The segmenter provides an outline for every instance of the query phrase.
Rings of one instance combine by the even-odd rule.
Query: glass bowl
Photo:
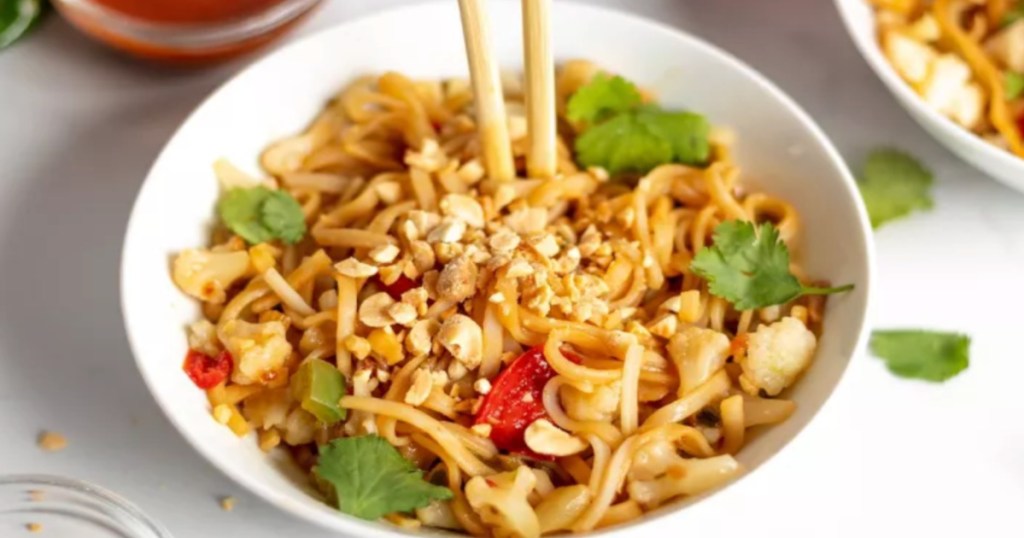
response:
[[[74,479],[42,475],[0,476],[0,537],[28,536],[34,533],[51,538],[173,538],[169,532],[124,498],[103,488]]]
[[[206,64],[231,58],[253,50],[283,35],[319,4],[321,0],[248,0],[231,3],[221,0],[211,3],[207,0],[181,0],[177,5],[169,0],[137,2],[121,0],[53,0],[54,5],[66,20],[85,34],[105,44],[134,56],[165,63],[182,64]]]

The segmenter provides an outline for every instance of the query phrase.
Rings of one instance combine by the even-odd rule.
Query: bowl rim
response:
[[[857,49],[860,55],[876,75],[904,107],[909,107],[920,116],[924,116],[934,126],[965,144],[968,151],[982,154],[983,158],[995,160],[998,165],[1016,169],[1024,176],[1024,158],[992,145],[931,107],[926,105],[922,99],[899,75],[885,57],[877,41],[877,26],[873,24],[870,35],[875,39],[866,39],[859,37],[857,30],[858,23],[852,11],[857,3],[866,3],[866,0],[833,0],[847,34]],[[1008,184],[996,175],[982,169],[981,171],[993,178]],[[943,141],[938,140],[942,145],[947,146]],[[874,12],[871,20],[874,22]],[[980,168],[972,163],[974,168]]]
[[[808,113],[766,76],[723,49],[687,31],[659,21],[619,9],[585,3],[580,0],[564,0],[555,8],[590,12],[598,16],[619,18],[657,33],[667,34],[721,61],[730,69],[738,71],[779,102],[809,134],[813,142],[819,146],[834,169],[846,196],[853,202],[864,250],[864,278],[856,286],[865,293],[863,307],[852,324],[856,323],[856,338],[834,384],[829,389],[821,404],[812,411],[807,419],[779,449],[768,457],[755,469],[745,472],[725,486],[699,496],[699,501],[685,507],[663,507],[628,523],[588,532],[585,536],[620,536],[658,520],[707,509],[710,498],[721,504],[738,483],[776,460],[778,453],[795,444],[829,402],[848,374],[850,362],[866,348],[876,268],[874,239],[867,212],[849,168],[829,138]],[[201,442],[188,425],[179,421],[170,408],[171,403],[157,397],[157,381],[145,365],[130,320],[126,273],[133,236],[141,232],[137,223],[141,210],[139,202],[154,172],[166,157],[172,143],[190,123],[229,87],[265,61],[353,24],[367,24],[376,19],[386,19],[406,10],[438,9],[443,0],[421,0],[413,3],[385,9],[342,21],[301,37],[258,59],[230,77],[199,103],[179,125],[155,159],[137,193],[126,227],[120,265],[120,302],[123,320],[134,361],[149,391],[169,421],[200,455],[223,474],[275,507],[300,519],[331,530],[357,533],[361,536],[377,538],[400,538],[412,535],[395,527],[361,520],[344,514],[310,509],[245,474],[220,465],[214,450]],[[514,0],[498,0],[504,4]]]

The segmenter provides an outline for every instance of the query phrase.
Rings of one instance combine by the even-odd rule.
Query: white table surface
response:
[[[935,385],[895,379],[873,357],[855,357],[843,384],[814,423],[769,465],[745,479],[736,507],[719,515],[722,524],[683,529],[663,520],[644,535],[836,537],[887,536],[1022,536],[1019,511],[1024,505],[1024,357],[1021,353],[1022,314],[1015,307],[1024,303],[1024,196],[990,180],[955,158],[916,126],[869,71],[848,40],[830,2],[823,0],[633,0],[599,2],[632,9],[710,39],[768,75],[812,114],[851,162],[857,163],[870,148],[889,143],[913,152],[936,172],[936,210],[891,225],[877,233],[879,272],[874,299],[876,326],[957,329],[973,336],[972,367],[950,383]],[[199,457],[169,425],[146,391],[131,358],[122,327],[117,284],[122,235],[133,198],[156,153],[191,109],[209,92],[252,59],[205,71],[176,71],[149,67],[119,57],[89,42],[54,16],[31,38],[0,55],[0,433],[0,473],[43,472],[70,475],[102,484],[127,496],[180,537],[240,535],[249,538],[333,535],[281,512],[240,489]],[[400,0],[331,0],[298,34],[404,2]],[[41,453],[35,442],[41,428],[65,433],[70,446],[61,453]],[[239,500],[233,513],[222,512],[215,499],[230,494]]]

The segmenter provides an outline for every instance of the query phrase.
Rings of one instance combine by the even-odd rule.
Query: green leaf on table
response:
[[[750,222],[733,220],[723,222],[716,227],[713,236],[713,245],[700,250],[691,263],[691,269],[699,276],[708,282],[710,293],[731,302],[739,310],[748,310],[786,303],[803,295],[817,295],[837,293],[853,289],[853,285],[822,288],[803,285],[789,270],[790,258],[787,246],[780,240],[778,230],[770,223],[764,223],[756,227]]]
[[[877,228],[889,221],[903,217],[915,210],[928,210],[934,206],[930,191],[933,180],[932,173],[913,157],[899,150],[893,149],[880,149],[872,152],[866,160],[858,185],[869,215],[872,227]]]
[[[871,353],[885,361],[889,370],[897,376],[936,382],[942,382],[956,375],[968,367],[970,340],[968,336],[957,333],[920,330],[882,330],[873,332],[869,345]]]
[[[407,512],[427,505],[436,500],[446,500],[452,498],[452,492],[447,488],[432,484],[423,479],[422,472],[410,461],[402,457],[396,449],[384,439],[374,434],[358,437],[338,438],[320,447],[318,462],[312,471],[319,479],[332,487],[334,500],[340,511],[363,519],[374,520],[393,512]]]
[[[300,205],[290,194],[281,190],[273,190],[262,186],[250,188],[235,188],[228,191],[218,204],[219,215],[228,228],[251,244],[255,244],[276,239],[280,239],[288,243],[296,243],[306,234],[305,218]]]
[[[41,0],[0,0],[0,49],[7,47],[28,33],[42,18],[46,10],[46,4]]]

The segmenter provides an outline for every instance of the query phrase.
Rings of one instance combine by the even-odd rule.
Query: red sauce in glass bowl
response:
[[[282,0],[93,0],[94,3],[108,8],[130,17],[153,22],[185,24],[194,23],[218,23],[257,14],[267,8],[282,3]]]
[[[318,4],[320,0],[53,0],[54,4],[66,19],[86,34],[112,47],[137,57],[173,64],[207,64],[244,54],[277,38],[290,29]]]

